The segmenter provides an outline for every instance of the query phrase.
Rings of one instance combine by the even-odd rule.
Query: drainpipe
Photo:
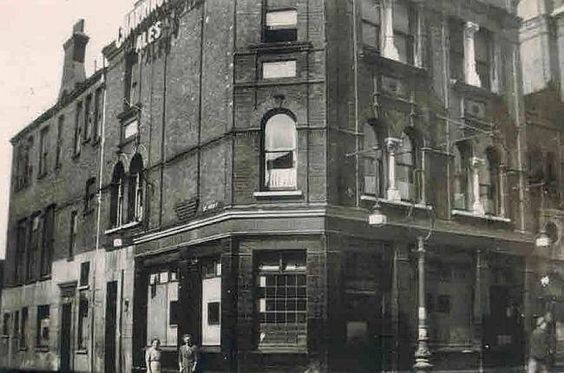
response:
[[[103,58],[102,79],[102,83],[104,86],[104,90],[102,110],[102,123],[100,145],[99,181],[97,197],[97,211],[96,234],[95,251],[93,259],[92,289],[91,300],[91,316],[90,331],[91,339],[90,344],[91,372],[95,371],[95,319],[95,315],[96,303],[95,305],[97,262],[100,247],[101,225],[101,207],[102,199],[104,154],[105,140],[106,107],[107,91],[106,81],[107,81],[105,61],[105,57]]]
[[[357,15],[357,4],[356,0],[353,0],[352,7],[353,5],[353,46],[354,86],[354,104],[355,126],[355,200],[355,206],[359,206],[360,202],[359,160],[359,94],[358,90],[359,86],[358,77],[358,48]]]

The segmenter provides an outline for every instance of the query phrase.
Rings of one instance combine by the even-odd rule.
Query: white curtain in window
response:
[[[266,124],[265,129],[265,156],[265,186],[269,188],[294,188],[296,185],[296,162],[295,158],[296,144],[296,134],[295,123],[292,118],[285,114],[277,114],[270,118]]]

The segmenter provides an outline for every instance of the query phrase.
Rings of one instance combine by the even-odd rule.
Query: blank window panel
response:
[[[125,126],[124,124],[124,139],[128,139],[138,134],[138,123],[137,121],[133,121],[129,123],[128,122]]]
[[[282,61],[264,62],[262,65],[262,73],[263,79],[283,78],[294,77],[296,76],[296,60],[288,60],[286,61]]]

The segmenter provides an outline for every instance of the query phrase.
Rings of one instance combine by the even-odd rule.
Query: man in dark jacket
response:
[[[537,321],[537,326],[530,336],[530,348],[528,368],[528,373],[549,373],[549,366],[551,355],[551,343],[550,336],[547,330],[547,321],[544,317],[540,317]]]

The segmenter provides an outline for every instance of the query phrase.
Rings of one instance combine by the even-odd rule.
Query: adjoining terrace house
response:
[[[520,24],[513,1],[444,0],[236,0],[137,1],[116,41],[103,50],[108,65],[99,76],[105,95],[101,146],[80,143],[81,155],[69,159],[68,174],[60,177],[61,187],[41,189],[33,168],[23,173],[28,186],[19,191],[20,167],[14,174],[6,278],[11,287],[3,293],[2,313],[6,321],[5,358],[11,366],[50,368],[69,367],[76,370],[144,370],[144,349],[156,335],[162,342],[164,368],[175,369],[181,334],[191,333],[201,348],[203,362],[210,371],[318,370],[323,371],[403,371],[413,369],[474,369],[522,365],[540,290],[529,265],[537,227],[525,217],[531,213],[525,183],[525,141],[518,38]],[[55,214],[51,279],[24,286],[14,273],[19,256],[34,252],[34,223],[17,223],[34,212],[15,214],[55,192],[94,209],[94,215],[85,214],[69,202],[55,202],[68,209]],[[13,140],[17,148],[30,149],[14,156],[36,166],[38,144],[26,140],[37,126],[31,125]],[[19,352],[21,336],[38,335],[36,345],[28,337],[28,351]],[[69,138],[62,148],[72,154],[78,145]],[[87,160],[92,150],[92,167],[69,167]],[[47,293],[49,301],[29,304]],[[78,180],[88,170],[101,172]],[[44,334],[50,345],[37,345]],[[93,189],[87,181],[96,176]]]

